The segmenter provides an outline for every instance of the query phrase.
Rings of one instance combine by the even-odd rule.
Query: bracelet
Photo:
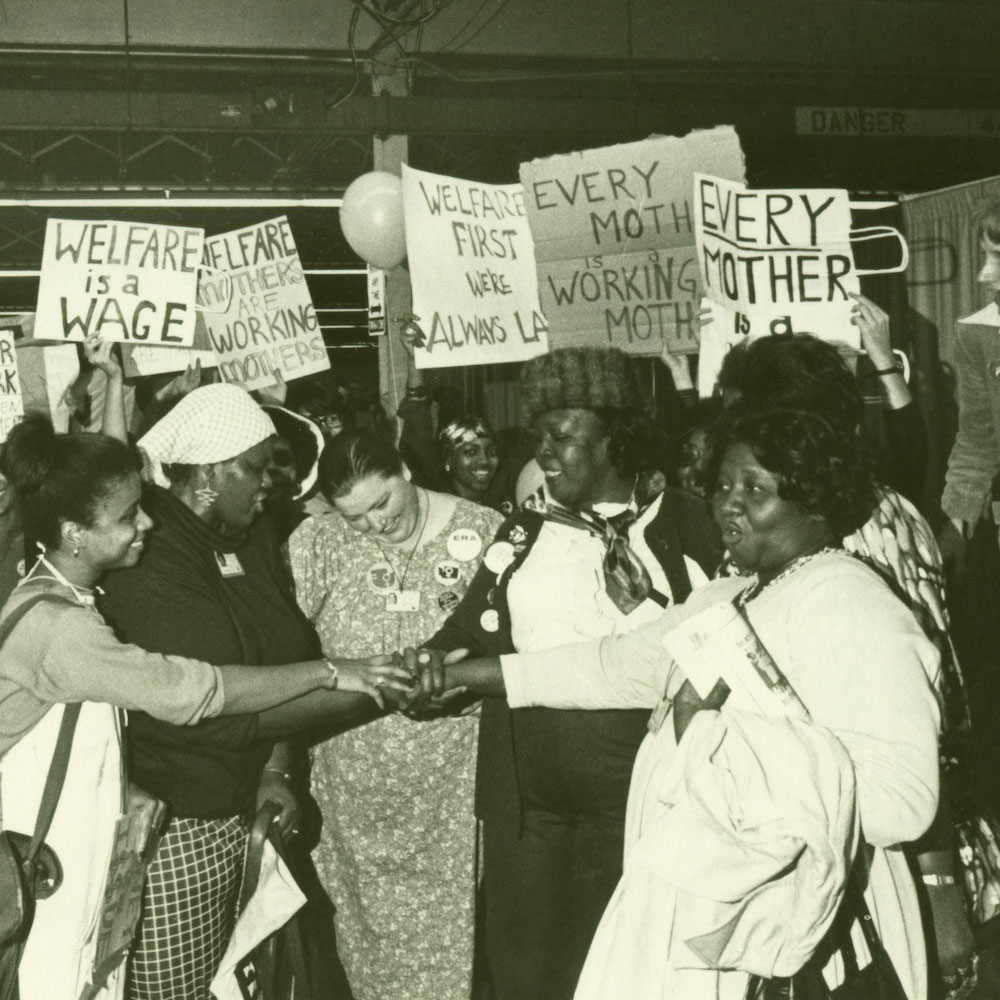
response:
[[[873,374],[880,377],[888,375],[897,374],[904,375],[904,368],[897,362],[886,368],[878,369],[873,369]]]
[[[324,662],[332,677],[332,685],[327,689],[333,691],[337,690],[339,679],[339,671],[337,666],[331,659],[324,657]]]
[[[272,766],[265,766],[263,769],[264,772],[271,772],[280,775],[287,782],[291,782],[292,779],[290,774],[280,768]]]
[[[923,884],[933,886],[942,886],[955,885],[956,881],[955,877],[951,875],[943,874],[930,873],[921,875]]]

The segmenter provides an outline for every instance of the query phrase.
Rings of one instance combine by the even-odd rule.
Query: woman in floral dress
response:
[[[334,903],[339,953],[356,1000],[467,1000],[471,990],[478,834],[473,809],[478,715],[456,714],[420,721],[396,713],[316,746],[312,771],[313,793],[325,817],[323,835],[314,855],[317,869]],[[498,513],[457,497],[420,489],[407,481],[399,454],[378,439],[344,434],[325,452],[320,473],[321,488],[336,509],[306,520],[294,531],[289,544],[299,603],[325,642],[335,637],[337,650],[346,656],[388,652],[419,644],[436,631],[464,593],[502,519]]]

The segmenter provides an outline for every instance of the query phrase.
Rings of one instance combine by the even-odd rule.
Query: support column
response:
[[[382,402],[388,413],[394,416],[405,392],[407,357],[398,337],[402,319],[412,309],[412,292],[408,270],[405,263],[386,273],[386,331],[379,341],[379,383]],[[408,157],[408,139],[406,135],[388,135],[374,138],[374,169],[399,174]],[[395,72],[380,74],[372,78],[377,92],[391,95],[395,97],[408,96],[409,86],[405,70],[398,68]]]

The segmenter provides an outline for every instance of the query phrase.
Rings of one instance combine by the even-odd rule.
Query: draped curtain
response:
[[[985,210],[1000,199],[1000,177],[993,177],[946,189],[899,198],[903,224],[910,248],[910,261],[906,274],[907,302],[905,323],[914,371],[913,388],[927,425],[929,445],[928,493],[937,500],[943,487],[944,472],[957,425],[957,404],[953,364],[956,321],[987,304],[990,297],[975,282],[981,265],[977,234],[978,222]]]

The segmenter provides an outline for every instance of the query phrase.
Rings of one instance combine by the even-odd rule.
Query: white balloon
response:
[[[341,228],[348,243],[357,254],[370,265],[383,269],[392,269],[406,258],[406,248],[401,179],[397,175],[383,171],[371,171],[356,178],[345,191],[340,212]]]

